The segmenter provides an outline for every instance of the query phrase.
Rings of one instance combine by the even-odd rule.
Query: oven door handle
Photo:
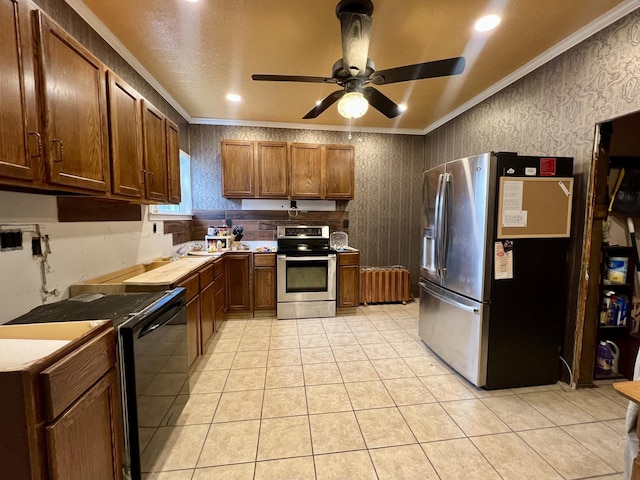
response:
[[[285,254],[283,256],[282,254],[277,256],[278,259],[284,259],[287,261],[309,261],[327,259],[325,258],[331,259],[335,259],[337,254],[332,254],[312,256],[289,256]]]

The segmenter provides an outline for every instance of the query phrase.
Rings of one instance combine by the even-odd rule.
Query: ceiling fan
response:
[[[302,119],[312,119],[317,117],[338,100],[338,111],[346,118],[360,118],[370,105],[389,118],[394,118],[401,114],[404,110],[381,92],[368,84],[380,85],[459,74],[463,72],[466,60],[462,57],[457,57],[376,71],[374,63],[368,56],[372,22],[373,3],[369,0],[341,0],[336,7],[336,14],[341,24],[343,58],[338,60],[333,66],[331,77],[266,74],[253,74],[252,79],[258,81],[301,82],[316,83],[334,83],[344,88],[331,93],[306,114]]]

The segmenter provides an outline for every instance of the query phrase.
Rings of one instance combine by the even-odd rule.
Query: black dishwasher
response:
[[[142,471],[141,458],[157,430],[179,415],[185,402],[180,395],[188,395],[187,327],[184,288],[177,288],[172,290],[148,293],[127,293],[110,295],[96,294],[85,294],[55,303],[40,306],[7,323],[18,324],[85,320],[111,319],[117,331],[119,372],[121,384],[124,433],[123,463],[125,468],[125,477],[135,480],[141,479]],[[145,457],[145,463],[152,465],[155,461],[150,452]]]

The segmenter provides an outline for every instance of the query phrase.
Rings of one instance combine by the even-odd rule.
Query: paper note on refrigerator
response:
[[[524,183],[523,181],[504,181],[503,185],[502,200],[502,212],[511,211],[522,211]]]
[[[520,211],[503,211],[502,218],[502,227],[527,227],[527,210],[522,210]]]
[[[496,280],[507,279],[513,279],[513,250],[505,251],[503,242],[499,241],[494,243],[494,267],[495,265],[494,277]]]

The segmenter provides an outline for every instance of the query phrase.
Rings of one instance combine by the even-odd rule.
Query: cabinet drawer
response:
[[[115,330],[111,328],[71,353],[50,367],[40,373],[44,390],[44,399],[47,421],[52,421],[58,416],[116,364],[115,337]]]
[[[338,257],[339,261],[339,265],[359,265],[360,260],[359,257],[359,252],[355,252],[353,253],[339,253]]]
[[[216,277],[214,284],[214,290],[216,293],[225,288],[226,281],[226,277],[225,275],[221,275],[221,276]]]
[[[259,253],[254,255],[254,267],[267,266],[276,266],[276,257],[275,253]]]
[[[188,302],[194,297],[199,294],[200,287],[199,286],[199,276],[200,275],[196,274],[183,281],[178,284],[179,287],[184,287],[186,290],[186,302]]]
[[[221,259],[216,260],[214,264],[214,273],[215,277],[217,277],[222,274],[223,274],[225,270],[225,266],[226,262],[223,258],[219,258]]]
[[[200,284],[202,290],[207,286],[213,281],[214,277],[214,265],[212,264],[207,266],[202,270],[200,272]]]

